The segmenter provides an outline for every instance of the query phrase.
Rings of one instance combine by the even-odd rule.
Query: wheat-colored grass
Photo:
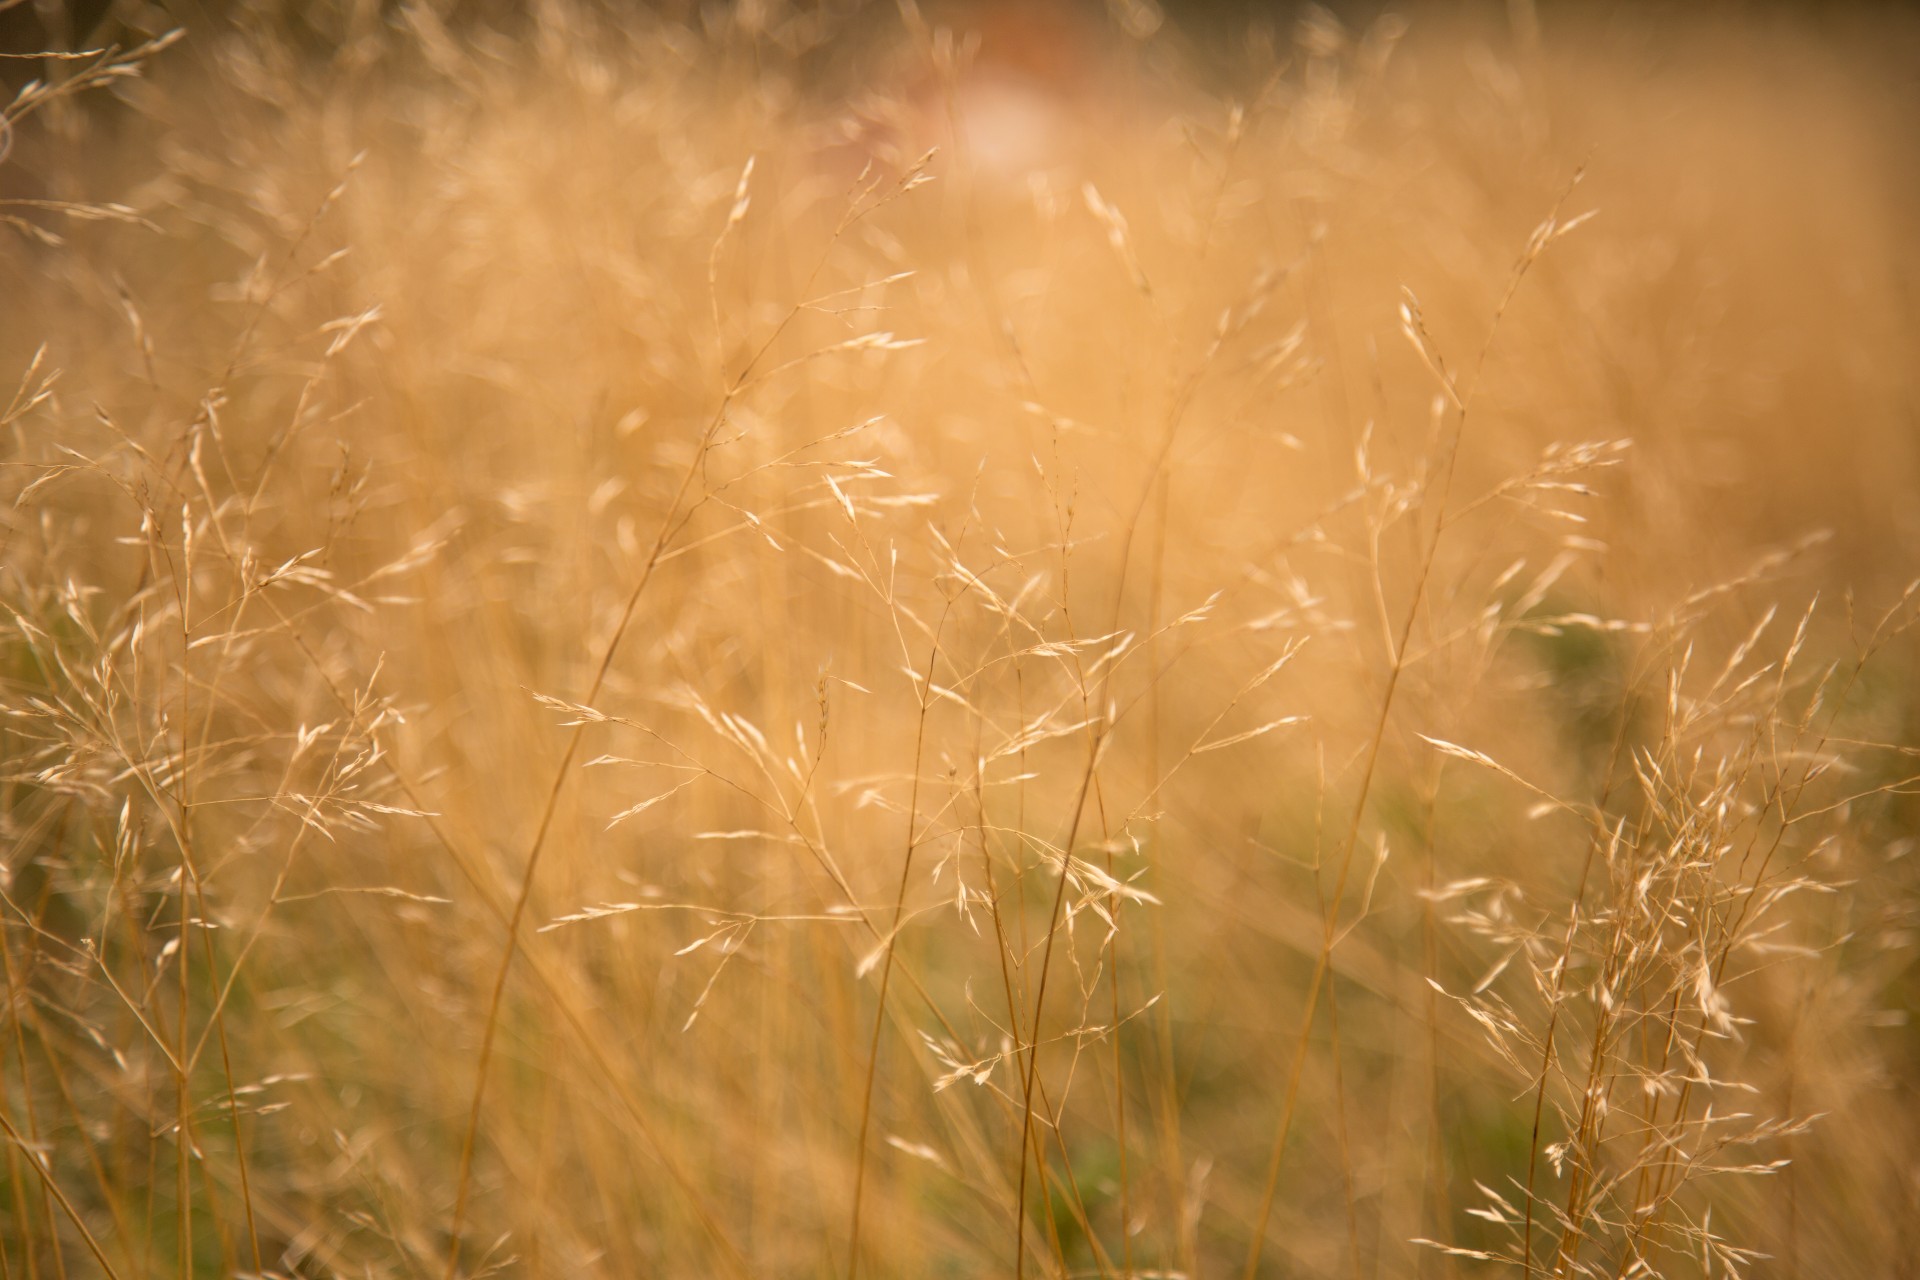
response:
[[[118,5],[94,33],[48,6],[71,57],[0,60],[13,97],[0,126],[0,598],[1,1274],[8,1276],[1886,1276],[1920,1267],[1920,1040],[1915,1040],[1916,588],[1914,21],[1903,13],[1415,12],[1350,27],[1320,9],[1244,24],[1151,6],[727,6],[648,13],[572,0],[493,8],[329,3],[194,11]]]

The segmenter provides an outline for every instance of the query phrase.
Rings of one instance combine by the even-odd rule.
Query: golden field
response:
[[[0,744],[1,1272],[4,1276],[1870,1277],[1920,1268],[1920,856],[1920,590],[1918,21],[1897,9],[1426,6],[1380,17],[1103,6],[324,2],[0,12],[68,56],[8,57],[0,153]]]

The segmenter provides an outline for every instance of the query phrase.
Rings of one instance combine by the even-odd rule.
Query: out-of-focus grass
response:
[[[5,374],[4,929],[0,1253],[10,1274],[553,1275],[1889,1275],[1915,1262],[1914,570],[1912,20],[1900,14],[1416,13],[1350,29],[1318,9],[1230,32],[1146,8],[710,9],[694,18],[558,3],[486,12],[362,5],[233,8],[158,49],[165,13],[116,9],[120,50],[17,64],[0,185],[0,373]]]

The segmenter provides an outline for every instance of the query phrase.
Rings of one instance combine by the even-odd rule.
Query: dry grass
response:
[[[117,10],[117,51],[12,63],[0,177],[4,662],[0,1254],[5,1276],[1885,1276],[1920,1267],[1916,873],[1915,189],[1911,17],[1620,13],[1385,18],[1352,32],[1317,10],[1229,38],[1156,24],[1157,11],[730,8],[681,21],[559,1],[483,14],[340,2],[204,16],[177,42],[159,10]]]

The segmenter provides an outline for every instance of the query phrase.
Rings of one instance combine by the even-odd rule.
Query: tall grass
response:
[[[18,90],[0,133],[0,368],[4,464],[0,1263],[6,1276],[1882,1276],[1920,1263],[1920,1041],[1915,1040],[1915,487],[1911,18],[1417,13],[1351,29],[1319,9],[1226,34],[1151,8],[858,10],[752,3],[680,17],[555,1],[482,13],[429,4],[235,7],[188,23],[128,6],[75,56],[0,63]]]

